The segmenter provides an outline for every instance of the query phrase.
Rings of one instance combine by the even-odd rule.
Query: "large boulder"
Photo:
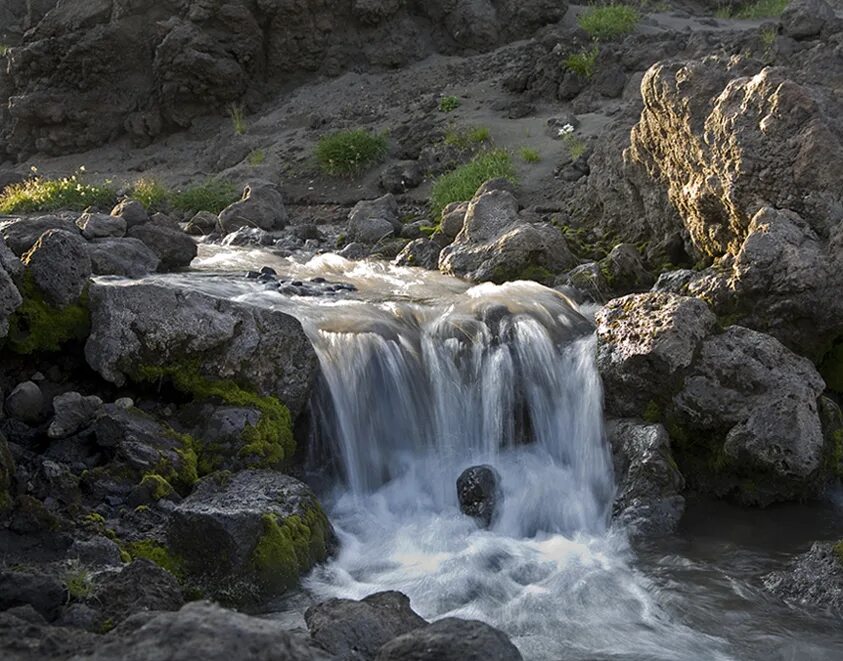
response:
[[[19,218],[3,221],[0,225],[0,234],[14,254],[20,256],[29,251],[39,238],[47,231],[56,229],[78,234],[80,230],[73,219],[50,215],[30,218]]]
[[[675,444],[676,456],[686,478],[698,488],[750,504],[765,505],[774,501],[816,496],[837,469],[828,458],[835,454],[831,416],[821,415],[819,400],[826,384],[809,361],[794,354],[772,337],[736,325],[720,331],[703,302],[659,292],[629,296],[612,301],[597,314],[598,366],[604,381],[607,411],[610,415],[635,416],[663,423]]]
[[[359,601],[344,599],[332,599],[308,608],[305,614],[307,626],[314,641],[340,661],[372,661],[382,646],[399,636],[427,625],[426,621],[411,609],[409,598],[398,592],[381,592],[366,597]]]
[[[217,473],[200,481],[193,493],[173,510],[168,527],[167,537],[170,548],[182,559],[185,569],[197,578],[217,599],[238,603],[248,603],[293,587],[302,573],[326,558],[333,543],[333,530],[315,496],[307,486],[291,477],[272,471],[247,470],[235,474]]]
[[[397,202],[392,194],[388,194],[380,198],[374,200],[358,202],[349,214],[348,227],[348,233],[351,240],[365,244],[374,244],[387,237],[391,237],[400,233],[401,227]]]
[[[5,412],[10,417],[32,425],[38,424],[43,417],[44,401],[43,393],[38,385],[32,381],[26,381],[17,385],[5,399]]]
[[[110,238],[96,239],[88,243],[88,250],[91,261],[93,273],[99,275],[114,275],[135,278],[139,278],[157,271],[161,262],[159,255],[138,238]]]
[[[792,605],[814,611],[826,611],[843,618],[843,542],[835,543],[814,543],[809,551],[795,558],[788,568],[773,572],[764,577],[764,584],[767,589]]]
[[[379,661],[521,661],[522,657],[518,650],[504,633],[483,622],[453,618],[445,618],[425,627],[419,628],[396,638],[382,647],[375,659]]]
[[[276,185],[266,181],[256,180],[246,185],[243,192],[242,199],[230,205],[219,214],[219,225],[225,233],[233,232],[242,227],[255,228],[268,231],[283,229],[286,224],[288,217],[281,192]]]
[[[169,376],[197,396],[215,394],[221,398],[243,398],[239,391],[247,390],[259,396],[279,398],[295,417],[303,410],[318,368],[316,355],[299,322],[287,314],[159,284],[138,282],[118,285],[94,282],[90,288],[91,330],[85,351],[89,365],[109,381],[121,385],[131,378],[145,379]],[[220,382],[230,382],[230,393],[226,393]]]
[[[174,270],[188,267],[197,254],[198,249],[194,240],[177,226],[161,223],[151,222],[131,227],[128,232],[130,237],[140,240],[157,255],[160,261],[158,270]]]
[[[22,260],[27,268],[27,274],[49,304],[58,307],[63,307],[77,302],[85,289],[92,272],[86,242],[78,233],[73,233],[58,229],[53,229],[45,232],[36,242],[29,251],[22,256]]]
[[[823,0],[791,0],[781,15],[781,28],[784,35],[798,40],[818,37],[827,26],[836,22],[837,18],[831,6]]]
[[[420,238],[409,242],[396,257],[393,263],[399,266],[404,266],[424,268],[429,270],[433,270],[437,269],[439,256],[441,252],[441,246],[434,241],[424,238]]]
[[[484,527],[489,527],[493,521],[500,513],[499,509],[502,505],[503,495],[500,483],[500,474],[490,465],[471,466],[463,471],[458,478],[456,484],[457,494],[461,512],[476,519]]]
[[[443,249],[439,258],[439,268],[443,273],[460,276],[473,281],[492,281],[498,283],[510,280],[529,279],[550,282],[555,274],[572,268],[576,263],[560,231],[550,224],[530,222],[518,215],[518,204],[514,195],[507,190],[483,186],[468,206],[463,226],[452,243]]]
[[[111,215],[99,213],[84,213],[77,219],[76,223],[85,238],[89,240],[101,238],[119,238],[125,235],[127,228],[127,222],[120,216]]]

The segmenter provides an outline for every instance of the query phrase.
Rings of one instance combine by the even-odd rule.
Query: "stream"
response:
[[[843,505],[836,502],[748,511],[717,502],[692,501],[677,536],[633,545],[623,529],[610,523],[614,484],[611,455],[603,434],[602,397],[588,309],[581,309],[553,290],[528,282],[473,286],[437,273],[324,255],[302,264],[261,251],[202,246],[195,273],[155,277],[167,282],[288,312],[301,321],[318,354],[323,374],[312,403],[318,443],[335,476],[319,493],[342,543],[338,555],[305,578],[302,592],[277,603],[277,616],[300,624],[302,604],[331,597],[358,598],[386,589],[407,593],[416,612],[429,619],[453,616],[483,620],[505,631],[528,660],[843,659],[843,634],[836,619],[799,613],[765,592],[761,578],[819,540],[843,536]],[[487,531],[460,513],[454,482],[465,467],[489,463],[499,472],[504,496],[499,514]],[[267,265],[292,281],[318,278],[355,285],[356,291],[309,297],[284,295],[242,275]]]

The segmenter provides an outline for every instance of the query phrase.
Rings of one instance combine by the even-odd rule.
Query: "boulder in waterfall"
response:
[[[635,536],[654,537],[671,534],[676,530],[685,508],[685,498],[681,495],[686,483],[672,455],[669,436],[662,425],[631,419],[609,421],[606,430],[613,454],[614,472],[618,487],[613,509],[614,517]]]
[[[157,255],[160,261],[159,270],[174,270],[188,267],[197,254],[198,250],[195,241],[189,236],[179,229],[178,225],[171,225],[163,223],[149,222],[129,228],[128,235],[132,238],[139,239]]]
[[[349,214],[348,227],[348,235],[351,240],[368,245],[377,243],[383,239],[400,234],[401,230],[401,225],[397,201],[391,193],[376,199],[358,202]]]
[[[36,242],[47,230],[62,230],[78,235],[80,231],[73,219],[54,215],[49,215],[32,218],[17,218],[0,222],[0,232],[6,244],[16,256],[20,256],[29,251]]]
[[[522,657],[519,651],[504,633],[487,624],[478,621],[453,618],[446,618],[400,636],[383,646],[375,658],[376,661],[463,661],[470,659],[489,661],[521,661]]]
[[[219,215],[219,226],[224,233],[230,233],[242,227],[258,229],[268,231],[283,229],[287,222],[288,217],[281,192],[275,184],[261,180],[254,180],[246,185],[241,199],[225,208]]]
[[[826,384],[809,361],[794,354],[774,338],[736,325],[721,331],[702,301],[659,292],[629,296],[612,301],[597,314],[598,366],[604,381],[606,411],[611,415],[635,416],[664,424],[672,440],[675,457],[686,479],[696,488],[748,504],[765,505],[775,501],[817,496],[838,469],[828,458],[834,456],[838,417],[825,413],[832,402],[819,401]]]
[[[191,494],[173,509],[168,526],[167,539],[171,550],[182,559],[184,567],[216,599],[234,603],[250,603],[294,587],[301,574],[325,559],[335,543],[333,529],[312,491],[304,484],[293,478],[274,471],[247,470],[234,474],[220,472],[202,479]]]
[[[798,556],[788,568],[770,573],[764,577],[764,584],[767,589],[792,605],[809,610],[830,612],[843,618],[843,541],[836,542],[814,543],[809,551]]]
[[[57,229],[45,231],[28,252],[21,256],[33,283],[49,304],[58,307],[63,307],[78,301],[88,283],[92,270],[86,242],[78,233]]]
[[[157,271],[162,259],[142,241],[136,238],[114,238],[96,239],[88,243],[88,251],[91,261],[93,273],[97,275],[112,275],[135,278],[139,278]]]
[[[503,494],[500,484],[500,474],[491,466],[487,465],[471,466],[461,473],[457,480],[456,486],[460,509],[463,513],[474,518],[484,527],[489,527],[497,516],[503,500]]]
[[[516,197],[506,189],[483,187],[479,190],[467,209],[463,226],[452,243],[443,249],[439,258],[439,270],[444,273],[461,277],[474,281],[492,281],[498,283],[512,280],[529,279],[551,283],[555,274],[572,268],[576,263],[560,231],[550,224],[531,221],[519,215]]]
[[[117,286],[105,283],[92,283],[90,290],[91,330],[85,349],[88,364],[107,380],[122,386],[130,379],[145,381],[168,378],[179,388],[200,399],[215,397],[224,403],[242,405],[244,400],[266,412],[280,425],[286,415],[273,400],[280,400],[295,418],[304,407],[318,368],[316,355],[299,322],[285,313],[159,284],[138,282]],[[284,436],[292,444],[288,419],[284,429],[265,430],[275,437]]]
[[[305,619],[312,639],[339,661],[372,661],[384,645],[399,636],[427,625],[426,621],[411,609],[409,597],[399,592],[390,591],[372,594],[359,601],[347,599],[332,599],[310,607],[305,613]]]

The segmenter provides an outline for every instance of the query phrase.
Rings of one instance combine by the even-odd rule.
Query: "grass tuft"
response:
[[[789,4],[789,0],[758,0],[758,1],[736,12],[732,17],[746,20],[754,20],[779,17],[784,11]]]
[[[111,186],[109,181],[99,185],[85,183],[82,179],[82,170],[70,176],[58,179],[50,179],[38,177],[7,187],[0,196],[0,214],[7,214],[62,210],[82,211],[89,207],[99,207],[103,208],[112,206],[116,200],[116,192]]]
[[[537,163],[541,161],[541,157],[538,151],[535,149],[527,147],[523,147],[519,149],[519,153],[523,161],[527,163]]]
[[[478,146],[490,141],[491,137],[490,131],[487,127],[477,126],[459,130],[451,127],[446,133],[444,140],[446,144],[465,150]]]
[[[460,107],[461,103],[458,97],[454,96],[445,96],[440,99],[438,108],[442,112],[451,112],[455,110]]]
[[[236,135],[242,135],[246,133],[247,127],[243,106],[239,104],[231,104],[229,107],[229,114],[231,118],[233,130]]]
[[[594,75],[596,59],[599,54],[599,50],[596,46],[589,50],[571,54],[564,61],[564,66],[569,70],[584,78],[589,79]]]
[[[320,167],[324,172],[330,175],[353,175],[380,161],[386,156],[388,149],[388,143],[384,134],[374,134],[361,129],[337,132],[326,136],[320,139],[316,148],[316,157]]]
[[[201,183],[192,185],[174,192],[170,195],[170,203],[174,209],[188,213],[196,213],[200,211],[206,211],[217,214],[240,198],[240,194],[233,184],[228,181],[209,179]]]
[[[163,209],[167,204],[171,193],[169,189],[153,178],[141,178],[134,183],[129,192],[129,197],[139,202],[149,211],[157,211]]]
[[[623,4],[614,3],[604,6],[592,6],[585,10],[578,18],[578,25],[594,39],[604,41],[614,40],[633,31],[640,19],[640,13],[634,8]]]
[[[247,162],[254,167],[262,165],[266,160],[266,153],[264,149],[258,149],[251,151],[247,158]]]
[[[445,206],[453,202],[465,201],[471,199],[482,184],[491,179],[502,178],[515,182],[516,177],[510,153],[502,148],[481,152],[469,162],[448,173],[443,174],[434,182],[430,200],[431,209],[434,218],[438,221]]]

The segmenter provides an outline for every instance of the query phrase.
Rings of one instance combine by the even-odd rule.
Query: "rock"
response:
[[[74,657],[73,661],[110,661],[117,658],[126,661],[192,661],[196,659],[207,661],[328,661],[330,657],[309,644],[307,640],[285,631],[280,623],[227,610],[208,602],[188,603],[175,613],[157,613],[142,625],[127,632],[123,631],[131,622],[106,635],[95,651]]]
[[[69,627],[48,626],[43,622],[34,622],[25,615],[21,618],[21,609],[17,608],[0,613],[0,650],[4,652],[4,657],[18,661],[42,661],[48,659],[66,659],[77,653],[93,649],[98,637],[94,634]]]
[[[564,287],[573,288],[576,293],[575,298],[580,302],[585,300],[600,303],[604,303],[612,297],[612,292],[599,263],[595,262],[587,262],[576,267],[570,271],[561,279]]]
[[[115,624],[140,611],[177,611],[185,602],[178,582],[174,576],[149,560],[138,558],[118,572],[107,572],[97,575],[93,592],[89,601],[96,606],[104,618]]]
[[[655,282],[653,275],[645,268],[641,256],[635,246],[628,244],[618,244],[599,264],[601,273],[606,283],[617,296],[635,292],[640,292],[649,290]]]
[[[435,242],[428,239],[420,238],[407,244],[394,260],[394,264],[398,266],[410,266],[424,268],[430,270],[434,270],[437,268],[441,247]]]
[[[63,230],[75,234],[79,234],[79,229],[76,225],[74,220],[56,216],[43,216],[31,218],[21,218],[0,222],[0,232],[5,242],[15,255],[21,256],[32,248],[38,239],[46,232],[50,230]]]
[[[57,618],[66,599],[65,589],[55,577],[45,574],[36,574],[8,569],[0,569],[0,611],[19,606],[30,605],[47,620],[51,621]]]
[[[281,192],[276,185],[266,181],[256,180],[246,185],[241,200],[230,205],[219,214],[219,224],[223,232],[227,233],[232,232],[242,227],[256,228],[264,230],[280,230],[286,225],[288,217]]]
[[[259,228],[253,227],[242,227],[226,235],[222,242],[223,246],[244,246],[249,245],[266,246],[270,246],[274,244],[274,240],[271,234]]]
[[[375,200],[358,202],[349,214],[348,233],[351,240],[365,244],[374,244],[387,237],[393,236],[400,233],[401,227],[398,205],[392,194],[388,194]]]
[[[22,298],[18,289],[9,273],[0,265],[0,341],[8,335],[9,320],[22,303]]]
[[[127,228],[126,220],[119,216],[96,213],[85,213],[77,219],[76,224],[80,229],[84,238],[89,240],[101,238],[119,238],[125,235]]]
[[[114,275],[133,278],[143,277],[157,271],[161,262],[160,257],[142,241],[136,238],[119,238],[117,239],[99,239],[89,242],[88,251],[91,261],[93,273],[99,275]]]
[[[12,492],[13,482],[15,475],[15,468],[14,461],[5,436],[0,432],[0,516],[11,508],[13,500]]]
[[[460,276],[472,281],[492,281],[498,283],[510,280],[531,279],[550,282],[554,273],[570,269],[576,262],[559,230],[546,223],[532,224],[519,218],[517,201],[509,191],[481,188],[468,207],[463,227],[453,242],[442,250],[439,260],[439,268],[443,273]]]
[[[482,622],[452,618],[445,618],[396,638],[382,647],[375,659],[379,661],[519,661],[523,658],[520,653],[504,633]]]
[[[22,256],[22,260],[34,283],[49,303],[61,307],[77,302],[86,287],[92,272],[86,243],[78,233],[72,233],[62,230],[55,229],[46,231],[36,242],[30,250]]]
[[[357,242],[351,242],[344,246],[338,253],[343,258],[351,260],[356,260],[365,259],[369,254],[369,249],[364,244]]]
[[[381,647],[396,637],[427,625],[426,621],[411,609],[408,597],[398,592],[381,592],[366,597],[360,601],[344,599],[332,599],[308,608],[305,614],[305,619],[312,638],[321,647],[336,657],[337,661],[372,661]]]
[[[462,229],[464,225],[465,219],[469,206],[469,202],[456,202],[448,205],[443,209],[440,224],[440,232],[450,239],[455,239]]]
[[[216,598],[238,603],[247,603],[287,589],[296,584],[300,575],[327,557],[328,547],[333,544],[333,531],[316,498],[307,486],[291,477],[276,472],[248,470],[231,475],[222,473],[210,476],[199,482],[191,495],[174,508],[168,526],[167,540],[174,552],[183,558],[186,570],[199,577]]]
[[[492,523],[499,511],[503,498],[500,482],[500,476],[492,466],[486,465],[469,467],[458,477],[456,485],[458,498],[461,512],[478,520],[481,525],[488,528]]]
[[[204,463],[209,464],[216,470],[230,470],[235,471],[255,466],[256,457],[248,452],[248,446],[250,442],[250,434],[259,427],[262,416],[260,409],[234,406],[221,406],[203,414],[202,420],[195,436],[200,447]]]
[[[106,537],[99,535],[86,539],[75,539],[68,552],[68,557],[76,560],[85,567],[121,567],[121,558],[120,549],[116,542]]]
[[[0,235],[0,271],[4,271],[15,279],[22,274],[24,270],[23,264],[17,256],[12,251],[6,243],[4,238]]]
[[[164,224],[150,222],[132,227],[128,233],[130,237],[140,240],[156,254],[160,260],[159,270],[172,270],[188,267],[198,252],[196,243],[186,234],[176,227],[171,227]]]
[[[810,610],[831,612],[838,617],[843,617],[843,545],[831,543],[814,543],[809,551],[797,557],[787,569],[770,573],[764,577],[764,585],[770,591],[793,605]]]
[[[417,187],[424,181],[424,174],[421,167],[417,161],[408,161],[388,166],[381,174],[381,185],[383,189],[392,194],[401,194]]]
[[[663,536],[675,532],[685,508],[685,498],[681,495],[686,483],[672,456],[669,437],[662,424],[646,424],[639,420],[615,420],[607,423],[607,434],[613,453],[615,477],[619,485],[613,508],[614,515],[634,536],[649,537]]]
[[[162,373],[171,368],[198,387],[200,380],[235,382],[259,395],[276,397],[286,404],[294,418],[301,412],[309,397],[310,389],[318,369],[318,360],[299,322],[287,314],[158,284],[134,283],[117,286],[94,282],[90,290],[91,330],[85,351],[88,364],[107,380],[122,386],[131,377],[143,377],[136,372],[141,368],[156,368]]]
[[[53,408],[55,416],[47,431],[48,438],[56,439],[70,436],[91,424],[104,403],[98,396],[83,396],[77,392],[67,392],[53,398]]]
[[[19,383],[6,398],[5,407],[6,414],[10,417],[32,425],[37,424],[43,419],[44,400],[42,392],[38,385],[31,381]]]
[[[782,34],[795,39],[802,39],[818,37],[825,27],[836,20],[835,12],[830,5],[823,0],[792,0],[782,13],[780,18]]]
[[[150,219],[147,211],[143,204],[138,201],[130,199],[123,199],[111,210],[111,216],[118,217],[122,219],[125,223],[127,228],[129,228],[146,223]]]
[[[208,235],[221,230],[218,216],[208,211],[200,211],[191,218],[188,224],[188,234]]]

